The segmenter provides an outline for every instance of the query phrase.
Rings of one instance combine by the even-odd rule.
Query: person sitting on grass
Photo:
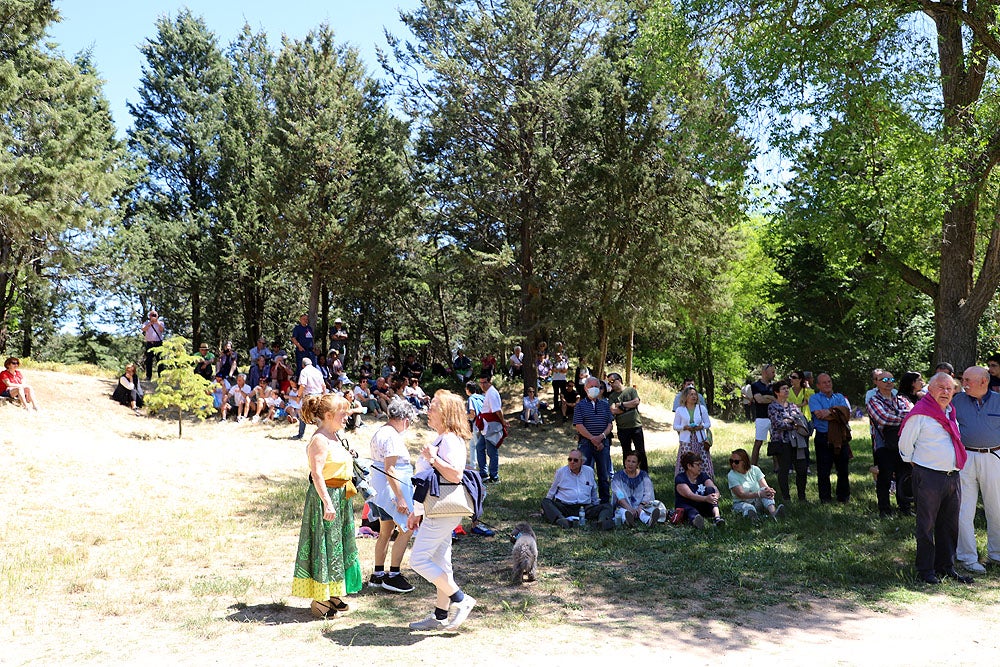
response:
[[[750,457],[745,449],[740,448],[733,451],[729,458],[730,469],[727,479],[732,495],[734,512],[746,518],[756,519],[766,512],[772,518],[776,520],[784,514],[784,505],[775,505],[775,489],[769,487],[763,473],[759,467],[750,464]]]
[[[532,387],[528,387],[527,394],[523,397],[522,402],[523,408],[521,416],[521,420],[526,426],[534,424],[539,425],[543,424],[540,412],[540,402],[536,395],[536,390]]]
[[[251,405],[251,395],[253,391],[252,387],[246,383],[246,378],[245,374],[239,374],[236,379],[236,384],[231,387],[229,391],[229,403],[236,408],[237,414],[237,421],[241,423],[248,418]]]
[[[684,471],[675,476],[675,508],[685,511],[685,521],[700,529],[705,526],[704,516],[711,516],[716,526],[721,527],[726,521],[721,517],[718,505],[720,494],[711,477],[702,470],[702,458],[698,453],[689,451],[681,456],[680,463]]]
[[[144,399],[144,393],[142,389],[141,384],[136,375],[136,365],[130,362],[126,367],[123,375],[119,380],[111,397],[123,405],[129,407],[138,415],[139,409],[143,407]]]
[[[8,357],[4,363],[5,370],[0,373],[0,396],[6,398],[17,399],[24,408],[29,411],[33,408],[36,412],[40,409],[35,399],[34,391],[24,380],[23,376],[19,370],[20,360],[16,357]]]
[[[215,383],[209,391],[213,399],[213,407],[217,410],[220,418],[220,422],[226,421],[229,408],[228,396],[231,386],[227,380],[222,375],[215,375]]]
[[[613,513],[610,506],[599,502],[594,469],[583,464],[583,456],[579,449],[574,449],[568,453],[568,465],[561,467],[556,471],[553,482],[541,504],[544,515],[547,521],[565,529],[574,527],[581,512],[587,521],[597,522],[598,527],[603,530],[610,530],[614,528]]]
[[[251,401],[256,407],[255,413],[252,419],[252,423],[260,422],[261,414],[265,412],[265,422],[272,416],[274,390],[270,387],[266,376],[261,376],[253,390],[251,397]],[[272,398],[270,405],[267,403],[268,398]]]
[[[648,526],[655,526],[657,522],[666,522],[666,508],[662,502],[655,499],[652,480],[646,471],[640,470],[637,452],[629,452],[624,459],[624,468],[616,473],[612,479],[612,496],[616,505],[615,521],[619,526],[623,523],[632,527],[637,520]]]

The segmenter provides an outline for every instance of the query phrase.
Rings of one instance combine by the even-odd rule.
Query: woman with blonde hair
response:
[[[350,608],[340,597],[362,589],[362,575],[356,542],[352,498],[357,493],[353,483],[353,457],[340,440],[338,432],[342,430],[351,405],[338,393],[308,397],[302,407],[305,422],[319,424],[307,447],[307,454],[310,470],[310,485],[307,491],[292,584],[292,596],[312,598],[311,611],[316,617],[331,617]]]
[[[686,452],[693,452],[699,456],[702,466],[701,471],[714,478],[714,465],[709,451],[711,444],[707,437],[707,432],[711,425],[711,421],[705,406],[700,404],[698,392],[692,385],[682,391],[680,404],[675,412],[674,429],[678,431],[679,445],[675,470],[675,475],[681,475],[686,471],[681,459]]]
[[[437,517],[424,515],[423,503],[415,502],[413,512],[408,516],[407,529],[416,532],[409,565],[421,576],[436,587],[436,599],[434,612],[422,620],[410,623],[409,627],[414,630],[454,630],[463,623],[476,604],[476,600],[463,592],[454,580],[451,559],[452,532],[461,522],[461,516]],[[437,390],[428,410],[428,424],[438,435],[434,442],[424,447],[416,465],[417,475],[433,469],[444,483],[461,484],[467,453],[466,443],[471,434],[464,400],[448,390]],[[455,607],[455,614],[449,622],[449,610]]]

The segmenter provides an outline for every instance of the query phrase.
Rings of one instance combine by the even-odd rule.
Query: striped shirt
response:
[[[585,430],[594,436],[602,435],[608,428],[614,419],[610,409],[610,403],[604,399],[599,399],[595,401],[584,399],[579,402],[575,408],[573,422],[574,426],[582,424]],[[584,443],[588,440],[580,435],[579,442]]]

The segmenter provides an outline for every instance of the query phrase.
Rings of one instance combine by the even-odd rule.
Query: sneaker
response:
[[[447,620],[440,620],[435,617],[433,613],[419,621],[409,623],[409,628],[412,630],[424,631],[425,630],[442,630],[446,628],[447,624]]]
[[[254,415],[250,420],[252,424],[256,424],[259,423],[260,419],[259,416]]]
[[[724,527],[726,523],[724,518],[720,517],[716,517],[714,520],[714,525],[718,528],[722,528]]]
[[[472,527],[471,532],[473,535],[477,535],[486,537],[490,537],[495,535],[495,531],[477,524]]]
[[[699,529],[703,529],[705,524],[703,517],[700,514],[695,516],[691,523],[695,528]]]
[[[237,419],[237,423],[242,423],[245,421],[245,417],[241,416],[238,416]]]
[[[369,588],[381,588],[386,577],[384,573],[378,575],[374,573],[370,577],[367,584]]]
[[[783,518],[785,515],[785,508],[783,504],[779,504],[776,510],[774,515],[776,519],[779,518]]]
[[[979,574],[985,574],[986,568],[982,564],[977,561],[973,561],[968,563],[961,563],[961,567],[967,571]]]
[[[386,576],[385,576],[382,582],[382,588],[388,591],[399,593],[407,593],[413,591],[414,587],[409,583],[401,573],[392,573]]]
[[[625,515],[625,523],[630,527],[634,526],[636,522],[637,514],[634,510],[626,510]]]
[[[451,630],[456,629],[466,620],[477,602],[474,598],[466,594],[462,601],[457,603],[452,604],[457,609],[455,616],[450,623],[445,626],[445,629]]]

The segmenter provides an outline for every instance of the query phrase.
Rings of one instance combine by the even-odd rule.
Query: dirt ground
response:
[[[728,609],[724,618],[694,621],[638,612],[613,600],[594,600],[582,590],[572,612],[559,618],[537,617],[532,609],[512,610],[502,598],[478,608],[459,632],[434,635],[410,632],[393,608],[393,599],[364,593],[351,599],[356,611],[330,621],[312,620],[305,601],[286,597],[297,530],[275,535],[267,517],[246,508],[247,490],[267,481],[305,477],[304,444],[287,440],[294,428],[213,423],[185,424],[185,438],[176,441],[176,424],[134,415],[106,399],[113,384],[109,380],[26,369],[25,376],[37,391],[44,412],[29,415],[10,405],[0,409],[0,665],[55,664],[302,665],[460,663],[475,665],[703,664],[916,665],[990,664],[1000,656],[1000,636],[995,631],[999,608],[923,592],[878,609],[803,593],[799,598],[766,613]],[[430,589],[420,586],[405,603],[415,610],[430,607]],[[674,435],[663,429],[646,436],[652,447],[676,445]],[[644,409],[656,425],[669,424],[670,412]],[[371,539],[359,541],[364,565],[370,567]],[[371,426],[351,439],[366,449]],[[412,452],[426,433],[408,437]],[[241,590],[228,588],[233,580],[246,582]]]

